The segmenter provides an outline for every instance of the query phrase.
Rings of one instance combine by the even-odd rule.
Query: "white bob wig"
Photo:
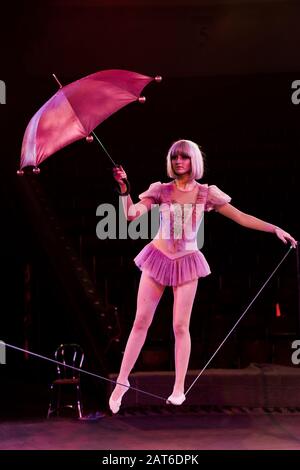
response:
[[[204,171],[204,159],[199,146],[195,143],[189,140],[179,140],[174,142],[170,148],[167,155],[167,173],[170,178],[177,178],[173,171],[171,159],[172,157],[180,155],[189,157],[191,161],[191,179],[201,179],[203,175]]]

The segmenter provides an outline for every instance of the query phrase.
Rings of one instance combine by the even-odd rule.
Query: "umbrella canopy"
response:
[[[42,106],[29,122],[24,135],[22,146],[20,168],[31,166],[36,167],[47,158],[59,150],[75,141],[88,136],[97,126],[115,112],[131,102],[144,98],[139,96],[144,87],[153,80],[160,81],[162,77],[151,77],[124,70],[106,70],[92,74],[63,87]]]

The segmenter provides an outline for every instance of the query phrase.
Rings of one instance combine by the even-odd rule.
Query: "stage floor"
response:
[[[113,416],[104,415],[98,419],[83,421],[71,418],[55,418],[39,420],[7,421],[1,423],[0,428],[1,443],[0,448],[4,450],[225,450],[300,450],[300,413],[280,410],[271,413],[260,411],[250,413],[246,412],[230,410],[203,412],[187,410],[184,412],[155,412],[149,413],[140,411]]]

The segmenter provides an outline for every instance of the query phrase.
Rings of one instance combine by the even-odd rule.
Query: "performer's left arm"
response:
[[[226,217],[230,218],[235,222],[247,228],[273,233],[281,240],[285,243],[290,242],[294,249],[296,248],[297,242],[289,233],[274,225],[270,223],[264,221],[251,215],[245,213],[236,208],[227,202],[226,204],[220,206],[215,208],[215,210]]]

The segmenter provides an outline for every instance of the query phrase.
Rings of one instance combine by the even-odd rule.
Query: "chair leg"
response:
[[[79,383],[76,387],[77,389],[77,405],[79,418],[82,418],[82,412],[81,395],[80,385]]]
[[[61,384],[58,384],[57,399],[57,416],[59,416],[61,405]]]
[[[49,419],[50,416],[53,412],[55,410],[54,405],[54,386],[55,385],[51,384],[50,389],[50,399],[48,409],[47,415],[47,419]]]
[[[50,400],[48,408],[47,418],[49,418],[51,414],[55,412],[56,410],[56,415],[59,416],[60,412],[61,407],[62,409],[61,402],[61,396],[62,392],[61,388],[61,384],[56,384],[56,391],[54,385],[55,384],[51,384],[50,391]],[[79,418],[82,418],[82,414],[81,389],[80,384],[76,384],[76,406],[72,405],[69,405],[65,404],[64,406],[73,408],[73,409],[77,407],[78,414]]]

